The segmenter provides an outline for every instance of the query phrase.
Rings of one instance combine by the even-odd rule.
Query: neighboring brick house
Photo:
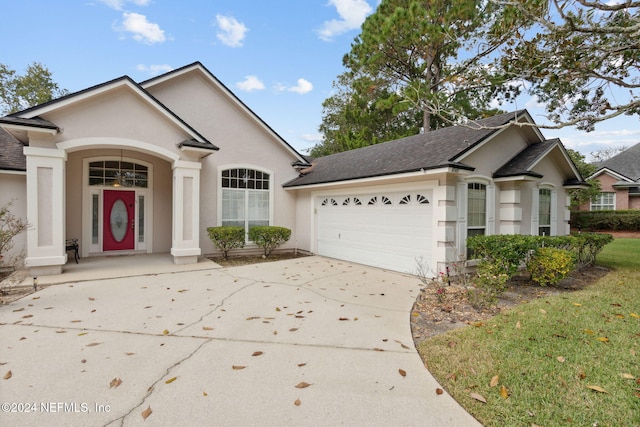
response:
[[[640,209],[640,142],[630,148],[607,160],[599,164],[599,169],[588,179],[594,179],[599,181],[601,186],[601,192],[596,198],[580,206],[580,210],[617,210]]]

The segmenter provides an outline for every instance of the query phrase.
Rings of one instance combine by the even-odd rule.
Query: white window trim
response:
[[[613,206],[611,210],[616,210],[616,204],[617,202],[616,197],[617,195],[615,191],[603,191],[599,193],[597,197],[599,198],[598,201],[601,202],[601,197],[605,194],[612,194],[613,196]],[[592,201],[590,201],[590,211],[594,211],[593,207],[596,206],[604,206],[604,204],[602,203],[594,204],[592,199]],[[597,209],[600,210],[605,210],[603,209]]]
[[[222,172],[231,169],[250,169],[269,174],[269,225],[274,225],[274,211],[275,189],[274,183],[275,181],[275,175],[272,170],[253,164],[230,164],[226,165],[218,166],[217,175],[218,182],[217,187],[217,219],[216,224],[221,227],[222,223],[222,195],[223,191],[222,182]],[[247,243],[251,243],[248,239],[247,235]],[[245,215],[249,212],[245,211]]]
[[[555,184],[546,182],[545,183],[541,183],[533,188],[531,198],[532,198],[531,209],[531,235],[539,235],[539,230],[540,226],[539,221],[539,191],[545,189],[551,191],[550,200],[550,236],[557,236],[557,228],[558,194]]]
[[[492,179],[482,175],[472,175],[465,177],[464,182],[458,182],[457,184],[458,228],[458,238],[456,246],[459,255],[466,255],[467,252],[466,241],[468,234],[467,218],[468,214],[468,184],[473,183],[478,183],[486,186],[486,214],[485,235],[491,235],[495,234],[495,218],[496,188]]]
[[[82,256],[86,256],[103,253],[103,193],[105,189],[118,191],[114,187],[106,186],[89,185],[89,164],[98,161],[127,161],[148,167],[147,187],[120,187],[124,191],[135,191],[135,220],[134,251],[145,251],[151,254],[153,245],[153,164],[136,158],[116,156],[98,156],[83,159],[82,187],[83,191],[82,214],[82,241],[81,248]],[[92,241],[92,197],[96,193],[98,197],[98,241],[96,245]],[[139,243],[139,196],[144,196],[145,208],[144,241]]]

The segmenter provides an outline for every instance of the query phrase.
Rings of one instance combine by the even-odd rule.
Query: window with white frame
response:
[[[221,222],[223,226],[239,226],[244,227],[247,233],[251,227],[269,225],[270,215],[270,177],[268,173],[257,170],[244,168],[223,169],[221,177],[222,197]]]
[[[471,237],[477,235],[482,235],[486,234],[487,202],[487,196],[486,185],[478,183],[469,183],[467,196],[468,200],[467,209],[467,237]]]
[[[615,192],[602,192],[596,196],[591,200],[591,204],[590,209],[591,211],[604,210],[615,210]]]
[[[550,189],[540,189],[539,192],[538,216],[539,220],[538,227],[539,228],[538,233],[541,236],[547,236],[551,235],[551,194],[552,194]]]

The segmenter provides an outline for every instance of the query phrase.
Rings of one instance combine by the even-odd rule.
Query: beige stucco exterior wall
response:
[[[296,177],[297,173],[290,164],[297,159],[272,132],[245,110],[223,90],[199,72],[195,72],[174,78],[169,81],[147,89],[165,105],[194,127],[199,132],[221,149],[202,160],[200,211],[200,244],[205,255],[218,252],[209,239],[206,228],[221,225],[218,217],[219,193],[219,176],[220,170],[232,167],[245,167],[270,172],[273,180],[273,225],[286,227],[292,229],[292,238],[281,248],[299,248],[307,250],[306,244],[300,244],[307,238],[307,234],[299,230],[296,214],[297,203],[295,195],[282,189],[282,184]]]
[[[0,206],[6,206],[8,202],[13,202],[10,208],[10,212],[18,218],[27,219],[26,184],[26,175],[23,173],[10,173],[0,172]],[[15,237],[13,241],[14,245],[12,249],[5,254],[5,259],[3,263],[9,262],[19,256],[25,253],[26,249],[27,233],[25,232]]]

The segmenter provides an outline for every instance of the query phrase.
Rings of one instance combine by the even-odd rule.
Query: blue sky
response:
[[[379,0],[63,0],[22,0],[2,3],[4,20],[0,26],[0,39],[4,42],[0,52],[0,62],[22,74],[30,63],[39,62],[49,69],[60,86],[73,92],[125,75],[141,81],[198,60],[288,142],[303,153],[319,141],[318,127],[322,118],[322,102],[332,94],[332,82],[343,70],[342,61],[366,16],[375,10]],[[560,137],[566,146],[586,154],[607,146],[630,146],[640,141],[640,128],[637,118],[626,116],[597,126],[596,132],[586,133],[570,128],[542,131],[547,138]],[[542,123],[541,110],[534,100],[521,97],[516,105],[501,107],[506,110],[527,108],[537,122]]]

